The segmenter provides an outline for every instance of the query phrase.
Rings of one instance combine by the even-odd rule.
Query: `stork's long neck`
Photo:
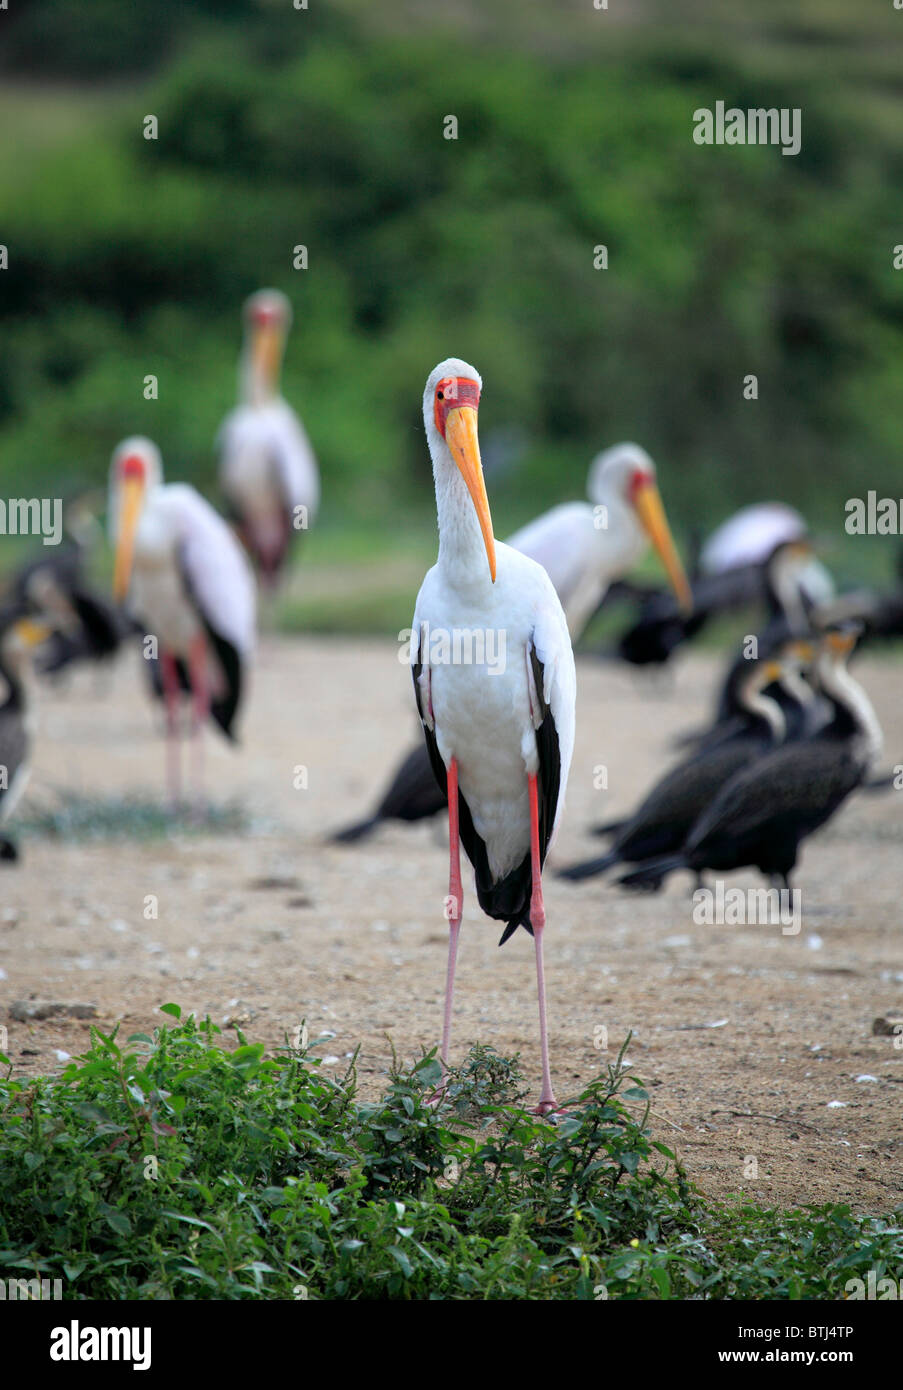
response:
[[[491,592],[492,582],[486,550],[475,508],[463,478],[443,443],[430,443],[433,457],[439,533],[439,550],[438,563],[443,573],[455,588],[472,592]]]
[[[620,578],[643,556],[647,543],[647,538],[633,509],[627,505],[615,487],[609,487],[597,494],[594,502],[591,498],[598,541],[596,555],[600,579],[607,583],[611,583]],[[596,507],[603,507],[605,512],[595,512]]]
[[[835,726],[840,733],[845,732],[844,724],[853,735],[860,747],[864,761],[869,765],[876,761],[883,749],[883,733],[875,711],[863,688],[854,678],[846,667],[839,662],[829,663],[822,662],[820,680],[824,692],[835,706]]]
[[[243,403],[259,408],[277,399],[280,392],[280,375],[279,371],[270,374],[261,369],[255,362],[251,351],[247,349],[243,355],[240,370],[240,398]]]

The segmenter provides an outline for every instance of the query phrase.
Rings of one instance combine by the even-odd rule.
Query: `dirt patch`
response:
[[[336,1069],[360,1041],[362,1089],[378,1091],[390,1056],[388,1033],[403,1057],[437,1040],[444,982],[446,862],[439,826],[393,827],[356,849],[323,847],[322,833],[361,814],[417,733],[408,674],[391,642],[267,639],[262,650],[239,749],[230,749],[212,733],[207,740],[208,787],[217,804],[243,803],[250,827],[243,832],[87,843],[27,838],[21,866],[0,872],[0,1014],[17,1074],[55,1072],[87,1042],[89,1021],[56,1014],[20,1023],[9,1014],[14,1000],[94,1003],[103,1028],[120,1019],[125,1033],[152,1028],[168,999],[275,1046],[306,1017],[311,1031],[335,1034],[320,1051]],[[574,1093],[633,1029],[629,1057],[651,1089],[657,1134],[677,1151],[693,1176],[710,1195],[742,1192],[765,1204],[843,1199],[859,1210],[887,1210],[903,1201],[900,1126],[903,1103],[903,1054],[890,1035],[872,1035],[873,1020],[903,1007],[900,896],[903,792],[857,798],[803,853],[801,932],[787,937],[776,927],[706,927],[693,923],[688,878],[678,876],[660,897],[636,899],[598,881],[577,886],[547,880],[547,966],[553,1070],[560,1096]],[[674,682],[654,685],[585,658],[579,664],[578,739],[558,863],[593,851],[585,827],[627,809],[669,760],[673,733],[698,722],[710,706],[719,663],[694,655],[679,666]],[[163,739],[145,695],[137,658],[121,663],[108,681],[80,671],[65,689],[39,689],[32,808],[72,790],[101,797],[163,790]],[[500,951],[497,925],[478,915],[472,893],[465,903],[453,1046],[458,1058],[474,1040],[522,1055],[525,1077],[539,1086],[533,945],[523,931]],[[903,669],[871,659],[857,667],[884,724],[890,764],[903,751]],[[608,791],[594,791],[594,769],[608,768]],[[605,1027],[610,1051],[596,1050]]]

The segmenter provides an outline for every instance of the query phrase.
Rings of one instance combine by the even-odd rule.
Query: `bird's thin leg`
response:
[[[461,920],[462,894],[460,859],[458,783],[458,763],[453,757],[447,771],[447,791],[448,795],[450,868],[449,873],[449,893],[446,902],[446,914],[449,925],[449,946],[442,1041],[440,1054],[444,1069],[448,1063],[455,970],[459,932]]]
[[[190,679],[193,705],[192,718],[193,775],[195,798],[195,813],[202,817],[206,809],[206,801],[204,793],[204,749],[203,744],[204,730],[210,707],[210,693],[208,684],[206,639],[201,633],[192,642],[189,659]]]
[[[544,1114],[557,1108],[551,1080],[548,1045],[543,954],[543,935],[545,924],[545,914],[542,891],[539,835],[538,794],[537,778],[534,774],[528,776],[530,812],[532,886],[530,917],[534,937],[538,990],[542,1069],[542,1093],[535,1113]]]
[[[167,765],[167,781],[168,797],[171,810],[177,811],[181,801],[181,755],[178,719],[179,697],[179,684],[175,658],[169,651],[163,651],[160,655],[160,668],[166,711]]]

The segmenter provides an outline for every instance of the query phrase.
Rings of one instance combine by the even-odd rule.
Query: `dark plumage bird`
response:
[[[18,858],[17,848],[4,831],[24,791],[29,775],[28,759],[29,739],[27,720],[27,699],[24,674],[29,649],[47,634],[25,617],[21,606],[13,604],[0,611],[0,861],[11,862]]]
[[[785,719],[785,741],[811,736],[826,717],[826,702],[820,700],[803,673],[810,669],[815,655],[815,640],[791,636],[783,625],[779,625],[757,643],[757,658],[777,665],[779,675],[763,692],[778,704]],[[718,696],[714,718],[711,724],[680,736],[676,745],[700,751],[728,737],[737,728],[736,683],[749,668],[750,657],[742,651],[729,667]]]
[[[832,706],[833,716],[830,723],[813,738],[775,749],[734,775],[697,819],[680,851],[649,862],[618,881],[630,887],[657,889],[671,872],[684,867],[699,876],[705,868],[720,872],[752,866],[789,888],[789,877],[796,865],[800,844],[834,815],[849,795],[862,785],[882,746],[881,729],[865,692],[848,672],[847,663],[861,629],[835,629],[824,636],[815,667],[819,688]]]
[[[383,821],[396,820],[411,822],[431,817],[447,807],[447,795],[437,780],[425,745],[421,743],[411,750],[398,768],[389,787],[372,815],[337,832],[331,838],[334,843],[353,843],[367,836]]]
[[[68,504],[65,519],[67,537],[60,545],[43,549],[11,575],[4,586],[8,601],[40,616],[48,628],[46,636],[34,658],[35,669],[42,674],[55,674],[76,661],[101,662],[114,656],[123,640],[132,633],[132,626],[114,605],[93,590],[87,577],[87,557],[99,528],[92,511],[93,493]]]
[[[807,542],[802,538],[778,542],[764,562],[735,567],[718,573],[693,576],[693,610],[689,616],[683,615],[665,590],[650,595],[644,602],[638,619],[618,638],[616,652],[624,660],[635,665],[660,664],[667,661],[678,646],[698,633],[712,617],[760,604],[764,605],[768,625],[759,640],[767,643],[769,636],[803,635],[809,628],[808,613],[822,595],[821,585],[827,582]]]
[[[696,819],[724,784],[745,766],[784,739],[785,720],[778,705],[763,692],[773,685],[781,671],[774,661],[748,663],[735,673],[732,684],[733,726],[718,743],[678,764],[653,787],[633,816],[620,824],[609,853],[563,869],[556,876],[575,881],[595,876],[620,863],[639,863],[680,849]]]

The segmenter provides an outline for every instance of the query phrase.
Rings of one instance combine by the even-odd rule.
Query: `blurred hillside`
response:
[[[319,0],[296,12],[288,0],[96,0],[84,11],[69,0],[22,0],[0,16],[0,129],[15,134],[0,147],[1,240],[10,247],[0,303],[4,347],[0,394],[0,495],[102,482],[113,443],[126,432],[145,431],[160,442],[170,471],[214,491],[213,434],[234,397],[241,298],[264,283],[284,288],[296,307],[285,372],[285,396],[299,407],[323,464],[326,534],[350,530],[390,547],[399,511],[413,529],[433,527],[431,481],[418,413],[426,371],[449,352],[474,361],[486,382],[481,424],[499,534],[555,500],[581,493],[590,456],[619,437],[637,438],[659,459],[669,508],[681,528],[710,525],[744,501],[775,495],[801,506],[820,526],[841,531],[844,499],[869,487],[898,495],[903,437],[903,273],[892,270],[892,246],[903,241],[902,11],[840,2],[729,4],[682,6],[680,24],[664,1],[631,6],[629,23],[582,2],[556,7],[503,0],[360,4]],[[790,159],[775,148],[696,147],[691,113],[720,99],[729,105],[802,107],[802,153]],[[292,247],[308,246],[309,270],[292,270]],[[759,401],[742,399],[745,374],[758,375]],[[142,399],[146,374],[159,376],[159,401]],[[158,116],[159,140],[142,138],[144,115]],[[445,115],[458,117],[459,140],[442,139]],[[608,246],[609,270],[594,269],[593,247]]]

